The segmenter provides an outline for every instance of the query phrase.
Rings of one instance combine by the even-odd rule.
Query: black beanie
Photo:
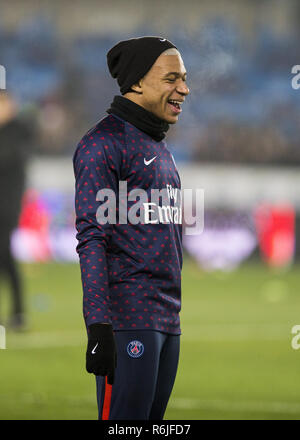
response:
[[[128,92],[133,84],[136,84],[139,80],[145,76],[161,53],[170,48],[176,48],[177,47],[165,38],[154,36],[147,36],[145,37],[133,38],[125,41],[121,41],[111,48],[107,54],[107,61],[109,70],[112,77],[117,79],[120,89],[122,95]]]

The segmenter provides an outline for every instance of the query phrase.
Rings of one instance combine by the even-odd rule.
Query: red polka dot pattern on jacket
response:
[[[119,191],[119,180],[126,181],[128,194],[133,189],[142,188],[146,191],[150,200],[152,188],[163,189],[168,185],[173,188],[181,188],[180,178],[173,159],[164,141],[157,142],[131,124],[112,114],[104,118],[88,131],[79,143],[74,154],[73,161],[75,180],[75,202],[77,238],[78,242],[76,249],[79,256],[83,291],[83,312],[86,325],[98,322],[110,322],[115,330],[144,329],[157,330],[173,334],[180,334],[181,284],[182,254],[182,225],[177,222],[145,224],[141,223],[135,224],[99,224],[96,217],[97,210],[102,203],[96,200],[97,193],[104,188],[113,189],[118,196]],[[128,201],[128,211],[135,202]],[[118,212],[118,197],[116,205]]]

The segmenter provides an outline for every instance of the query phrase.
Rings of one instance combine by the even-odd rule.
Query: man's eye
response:
[[[177,80],[175,79],[167,79],[168,82],[174,82]],[[186,82],[186,78],[184,78],[183,81]]]

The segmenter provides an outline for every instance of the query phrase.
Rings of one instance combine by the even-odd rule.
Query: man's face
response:
[[[186,71],[180,53],[176,50],[176,54],[170,55],[161,54],[149,71],[140,82],[140,89],[142,93],[139,96],[139,104],[149,111],[170,124],[175,124],[178,120],[179,115],[181,112],[181,104],[189,93],[189,90],[186,84]],[[178,104],[169,102],[175,100],[180,101]]]

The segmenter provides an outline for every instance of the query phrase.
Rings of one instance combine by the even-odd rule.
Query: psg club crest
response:
[[[130,342],[129,343],[127,346],[127,351],[130,357],[134,358],[138,358],[141,357],[144,351],[144,345],[140,341],[134,340]]]

